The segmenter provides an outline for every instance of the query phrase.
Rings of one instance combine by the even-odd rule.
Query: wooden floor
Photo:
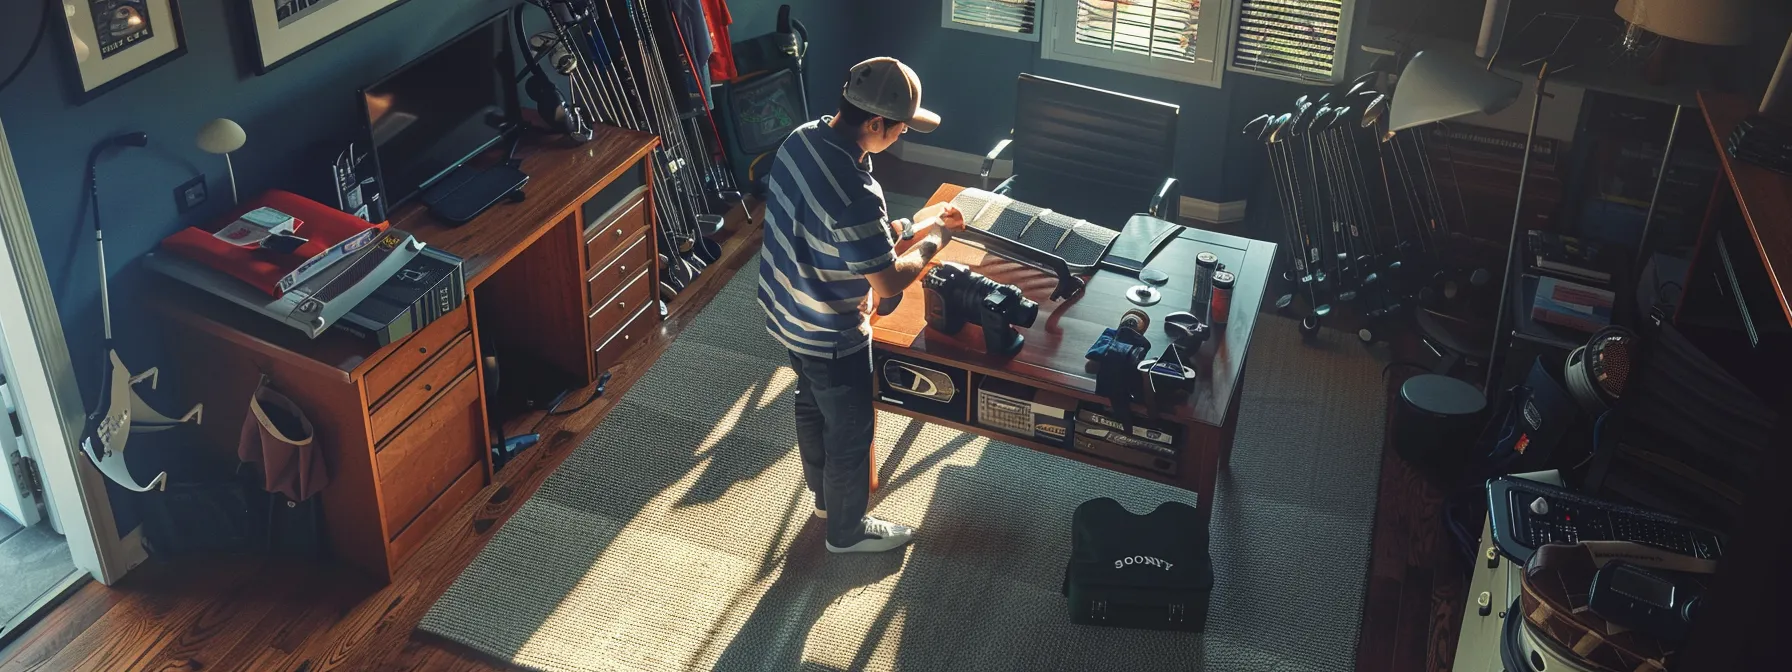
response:
[[[507,670],[456,645],[413,633],[422,616],[504,523],[644,373],[735,270],[753,259],[760,243],[756,226],[724,245],[730,260],[711,269],[683,296],[660,331],[614,371],[605,396],[576,413],[548,418],[524,417],[507,424],[512,433],[540,419],[541,444],[522,453],[431,538],[386,587],[344,571],[264,558],[223,558],[146,564],[113,588],[90,582],[0,651],[0,672],[81,670],[108,671],[142,670],[323,672],[330,670]],[[1362,672],[1410,672],[1450,669],[1467,570],[1451,566],[1444,543],[1437,490],[1390,454],[1385,456],[1357,669]],[[900,193],[929,194],[941,181],[975,185],[975,178],[880,157],[876,168],[885,188]]]

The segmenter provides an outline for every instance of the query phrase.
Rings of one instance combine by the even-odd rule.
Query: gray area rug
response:
[[[1141,513],[1166,500],[1196,501],[1192,493],[887,413],[877,421],[882,487],[871,503],[877,516],[919,527],[917,542],[903,553],[835,557],[824,551],[822,522],[813,518],[795,447],[791,402],[794,379],[782,349],[764,333],[751,271],[740,273],[498,534],[424,618],[419,628],[525,668],[545,670],[1181,670],[1244,671],[1347,670],[1352,667],[1364,588],[1382,434],[1381,366],[1349,335],[1327,332],[1314,344],[1303,343],[1293,322],[1265,316],[1252,345],[1236,447],[1218,486],[1212,541],[1217,583],[1205,634],[1165,633],[1070,625],[1059,589],[1069,545],[1069,517],[1079,502],[1106,495]]]

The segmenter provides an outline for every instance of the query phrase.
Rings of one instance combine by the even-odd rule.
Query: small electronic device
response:
[[[1008,356],[1017,353],[1024,344],[1024,337],[1015,327],[1030,328],[1037,318],[1038,304],[1026,298],[1018,287],[995,282],[959,263],[948,262],[933,266],[923,278],[926,321],[929,327],[947,334],[955,334],[968,322],[976,322],[982,327],[987,353],[996,356]]]
[[[1069,398],[1003,379],[987,376],[982,378],[978,389],[976,423],[1058,447],[1069,447],[1075,417],[1076,403]]]
[[[904,407],[921,413],[962,421],[966,418],[969,401],[968,373],[964,370],[884,352],[874,352],[873,371],[878,383],[878,399],[882,402]]]
[[[1662,574],[1621,561],[1612,561],[1599,570],[1595,577],[1588,600],[1588,607],[1595,613],[1613,623],[1642,632],[1668,642],[1679,642],[1685,638],[1698,603],[1699,591],[1689,586],[1683,587]]]
[[[1511,477],[1500,477],[1488,482],[1489,514],[1494,539],[1501,553],[1519,562],[1527,562],[1538,547],[1553,543],[1576,543],[1584,541],[1628,541],[1647,545],[1699,559],[1716,560],[1723,556],[1725,541],[1714,531],[1664,514],[1593,497],[1562,488]]]
[[[492,17],[359,91],[360,101],[376,165],[381,176],[388,210],[411,200],[471,158],[493,146],[517,127],[520,117],[516,75],[508,11]]]
[[[508,163],[501,163],[482,169],[476,169],[466,166],[459,167],[425,191],[423,201],[436,216],[454,224],[465,224],[501,200],[519,201],[523,188],[529,180],[529,176]]]

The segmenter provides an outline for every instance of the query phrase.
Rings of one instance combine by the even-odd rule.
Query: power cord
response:
[[[0,82],[0,92],[4,91],[21,75],[34,56],[44,37],[49,32],[49,28],[51,11],[57,3],[53,0],[46,0],[44,8],[41,13],[36,33],[18,65]]]

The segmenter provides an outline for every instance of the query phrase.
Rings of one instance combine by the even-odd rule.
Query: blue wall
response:
[[[149,148],[123,150],[102,162],[100,172],[116,336],[122,359],[135,370],[166,364],[150,314],[140,308],[138,258],[178,228],[212,219],[229,207],[229,187],[222,158],[199,152],[193,141],[200,126],[215,117],[230,117],[244,126],[249,141],[234,157],[240,190],[245,197],[273,187],[292,188],[305,172],[324,168],[304,161],[311,144],[339,136],[355,127],[356,89],[513,3],[502,0],[417,0],[403,5],[260,77],[246,64],[251,52],[235,13],[240,4],[226,0],[185,0],[179,3],[188,53],[85,104],[75,104],[70,81],[72,58],[56,32],[68,29],[60,18],[21,77],[0,95],[0,109],[76,369],[87,395],[101,354],[97,267],[83,172],[87,151],[99,140],[121,132],[144,131],[150,136]],[[13,68],[37,25],[36,0],[14,3],[0,26],[0,68]],[[179,450],[180,432],[139,436],[131,441],[132,468],[154,474],[161,450]],[[178,215],[173,188],[202,172],[207,176],[211,200],[194,212]],[[160,392],[145,394],[166,412],[186,407],[177,394],[181,381],[165,379]],[[135,526],[128,499],[115,489],[113,499],[122,532]],[[240,418],[208,417],[207,422],[240,423]]]

